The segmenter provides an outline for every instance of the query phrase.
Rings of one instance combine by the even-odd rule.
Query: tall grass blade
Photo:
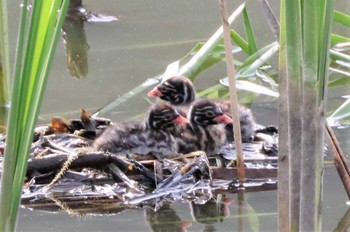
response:
[[[242,90],[244,90],[248,92],[253,92],[253,93],[266,95],[274,97],[279,97],[279,93],[263,86],[261,85],[256,84],[249,81],[239,80],[238,79],[236,83],[237,85],[237,89]]]
[[[3,107],[8,103],[9,99],[9,92],[10,74],[10,70],[8,44],[8,36],[7,15],[7,0],[0,0],[0,35],[2,35],[2,39],[0,41],[0,107]]]
[[[340,107],[329,116],[330,119],[337,121],[347,119],[350,117],[350,97],[348,100],[343,103]]]
[[[190,77],[194,71],[199,66],[205,61],[207,54],[209,54],[216,45],[221,41],[222,37],[223,30],[221,26],[210,38],[205,44],[191,59],[191,60],[184,65],[180,68],[179,75],[184,75]],[[229,18],[228,20],[229,24],[231,24],[245,8],[245,4],[241,4],[232,14]]]
[[[270,44],[251,55],[239,68],[237,71],[237,78],[242,77],[246,77],[254,75],[258,68],[264,64],[278,51],[279,47],[279,46],[278,42],[274,42]]]
[[[232,29],[231,30],[231,37],[236,44],[243,50],[246,54],[251,55],[249,47],[248,42],[244,40],[242,36],[238,34],[239,33]]]
[[[237,89],[242,90],[249,92],[251,92],[257,94],[261,94],[274,97],[279,97],[279,93],[263,86],[249,81],[241,80],[236,80],[236,85]],[[220,83],[226,86],[228,86],[228,79],[227,77],[225,78],[220,80]]]
[[[330,49],[330,55],[333,60],[341,60],[346,62],[350,62],[350,55],[345,54],[334,50],[335,49]]]
[[[350,16],[346,14],[335,10],[333,14],[333,17],[334,21],[348,27],[350,27]]]
[[[58,37],[69,2],[68,0],[61,1],[35,1],[33,5],[33,9],[29,27],[26,32],[27,20],[27,10],[28,2],[24,1],[22,6],[21,13],[20,25],[16,59],[15,76],[13,85],[12,100],[9,118],[4,164],[4,169],[1,186],[7,186],[1,188],[0,215],[0,231],[13,231],[15,226],[22,187],[26,170],[27,157],[30,145],[32,141],[33,131],[39,111],[49,69]]]
[[[336,46],[336,44],[343,43],[348,43],[350,42],[350,38],[335,34],[332,34],[331,37],[331,47]]]
[[[257,47],[256,43],[255,38],[250,20],[248,16],[247,10],[248,9],[244,8],[243,13],[243,18],[245,29],[246,32],[249,49],[249,56],[257,51]]]

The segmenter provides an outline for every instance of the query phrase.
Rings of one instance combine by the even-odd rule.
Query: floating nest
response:
[[[93,118],[83,110],[81,110],[81,118],[70,120],[56,117],[52,119],[50,125],[36,127],[27,170],[26,181],[23,189],[22,202],[23,207],[51,211],[64,210],[71,214],[80,215],[103,213],[116,213],[129,208],[151,207],[156,210],[175,200],[189,200],[194,204],[203,204],[209,201],[219,193],[234,192],[243,189],[247,191],[260,191],[276,189],[277,163],[277,141],[276,130],[269,126],[263,130],[257,130],[256,137],[252,143],[243,144],[246,182],[240,184],[237,179],[237,170],[234,166],[235,153],[233,145],[228,145],[224,151],[224,155],[208,158],[205,153],[200,151],[187,154],[176,154],[171,158],[160,161],[151,156],[132,154],[123,157],[100,151],[91,150],[90,145],[100,130],[109,126],[111,120],[103,118]],[[1,135],[0,140],[0,152],[3,153],[6,136]],[[230,163],[234,167],[226,167]]]

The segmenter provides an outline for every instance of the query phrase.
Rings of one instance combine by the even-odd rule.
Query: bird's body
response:
[[[134,154],[145,155],[152,154],[158,157],[166,157],[170,155],[177,154],[178,148],[177,142],[172,134],[175,130],[177,124],[187,123],[187,120],[177,113],[177,111],[171,107],[165,104],[160,104],[151,109],[147,119],[141,122],[128,122],[118,123],[106,129],[93,143],[93,148],[110,152],[117,155]]]
[[[204,151],[207,155],[211,155],[220,154],[222,147],[226,144],[226,140],[225,126],[227,124],[232,123],[232,119],[223,113],[221,109],[217,105],[210,101],[206,100],[200,100],[194,102],[190,108],[187,116],[190,123],[189,124],[178,126],[174,135],[178,143],[179,153],[187,153],[200,150]]]

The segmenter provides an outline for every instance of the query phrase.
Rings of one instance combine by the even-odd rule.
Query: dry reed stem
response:
[[[227,9],[225,0],[219,0],[220,10],[222,20],[225,51],[227,74],[229,82],[229,89],[230,95],[231,111],[234,123],[233,124],[235,143],[237,158],[237,170],[239,181],[242,184],[245,180],[244,164],[243,155],[241,133],[240,122],[239,118],[238,105],[237,95],[236,91],[235,74],[233,59],[231,38],[230,33],[230,26],[228,20]]]
[[[350,198],[350,170],[347,164],[347,160],[343,152],[335,135],[332,129],[326,121],[326,132],[328,145],[333,156],[335,166],[336,166],[339,175],[343,183],[345,189],[347,193],[349,200]]]

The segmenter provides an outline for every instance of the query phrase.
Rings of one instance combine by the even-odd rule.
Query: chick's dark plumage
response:
[[[189,124],[178,127],[174,135],[177,140],[179,151],[181,153],[187,153],[199,150],[205,151],[208,156],[212,155],[219,154],[222,148],[226,143],[225,124],[232,123],[232,119],[227,116],[222,111],[217,105],[210,101],[206,100],[200,100],[195,102],[194,102],[189,111],[188,116]]]
[[[93,148],[110,152],[119,155],[132,154],[136,153],[137,154],[144,155],[153,154],[158,157],[165,157],[177,153],[178,149],[177,143],[172,134],[177,124],[187,123],[186,119],[179,115],[175,109],[166,104],[160,104],[153,107],[150,111],[146,120],[142,122],[128,122],[118,123],[106,129],[93,143]]]
[[[195,89],[191,81],[187,78],[183,76],[175,76],[166,80],[157,86],[147,94],[152,97],[158,97],[168,102],[173,105],[178,106],[183,106],[182,111],[187,112],[190,104],[195,101]],[[256,124],[250,109],[247,108],[239,104],[239,110],[240,120],[242,139],[243,142],[251,142],[255,132]],[[216,99],[212,101],[220,107],[225,114],[231,116],[231,108],[230,101],[226,99]],[[234,140],[232,124],[228,124],[225,129],[227,136],[227,141],[232,141]]]

